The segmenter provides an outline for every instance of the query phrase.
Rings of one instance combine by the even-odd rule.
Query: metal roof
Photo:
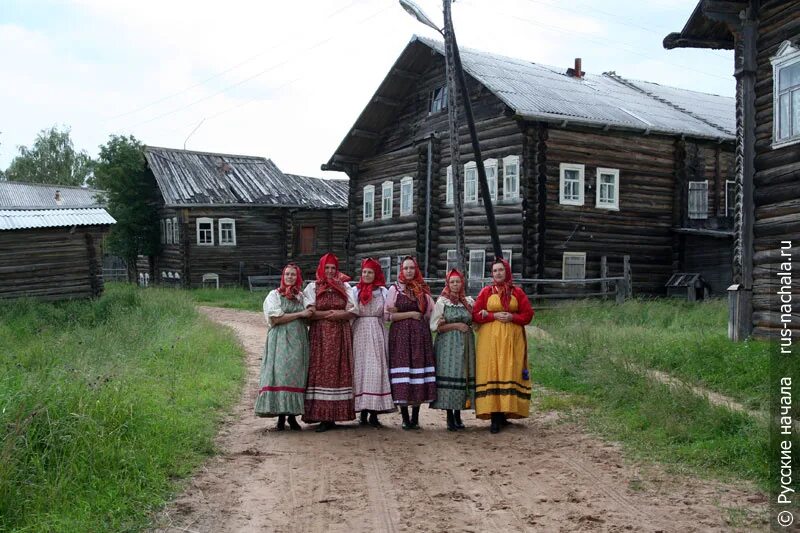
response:
[[[98,207],[102,205],[95,196],[102,192],[94,189],[56,185],[26,183],[9,181],[5,182],[0,182],[0,209],[45,209]],[[61,198],[61,204],[56,203],[56,191],[58,191]]]
[[[103,208],[94,208],[80,209],[63,208],[59,209],[21,210],[0,210],[0,230],[12,230],[38,228],[105,225],[115,224],[116,220]]]
[[[735,139],[735,98],[713,95],[624,78],[613,72],[598,75],[587,73],[581,79],[566,75],[566,69],[547,66],[528,61],[465,48],[459,51],[465,72],[501,100],[515,115],[524,119],[616,129],[730,141]],[[328,163],[329,168],[337,168],[337,163],[355,161],[372,154],[374,149],[381,141],[376,135],[364,136],[358,132],[380,132],[396,118],[397,107],[387,102],[402,101],[416,85],[416,80],[410,74],[422,75],[444,52],[443,42],[415,35],[401,54]]]
[[[145,156],[166,204],[171,206],[196,205],[254,205],[315,208],[343,208],[347,206],[347,195],[341,193],[339,182],[344,181],[344,190],[347,190],[347,180],[332,180],[334,184],[327,184],[324,179],[285,174],[269,159],[261,157],[192,151],[148,146],[145,150]]]

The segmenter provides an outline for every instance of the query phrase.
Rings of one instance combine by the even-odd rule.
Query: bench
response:
[[[248,276],[248,283],[250,292],[264,290],[264,291],[280,286],[281,275],[264,275],[262,276]]]

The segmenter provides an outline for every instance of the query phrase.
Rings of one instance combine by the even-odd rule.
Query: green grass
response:
[[[566,305],[539,313],[533,323],[553,335],[550,340],[531,339],[531,367],[534,380],[548,388],[580,398],[579,403],[560,398],[542,400],[542,404],[573,411],[576,404],[589,426],[604,436],[621,442],[636,455],[666,463],[677,469],[716,477],[752,480],[765,490],[772,481],[768,473],[769,441],[766,420],[712,405],[686,388],[675,388],[655,382],[641,373],[643,367],[659,368],[690,383],[728,394],[754,408],[766,408],[769,400],[768,382],[769,378],[768,343],[761,341],[736,344],[726,340],[726,310],[723,302],[715,301],[695,305],[671,300],[631,300],[620,306],[610,304],[587,307],[583,304]]]
[[[213,449],[213,439],[219,417],[234,401],[244,376],[243,353],[231,334],[197,315],[191,299],[182,292],[110,284],[100,300],[51,304],[28,301],[4,302],[0,306],[0,472],[0,531],[133,531],[147,526],[150,516],[177,488],[175,480],[188,475]]]
[[[264,299],[266,298],[268,291],[257,291],[251,292],[245,289],[237,288],[222,288],[218,289],[193,289],[186,291],[189,295],[197,304],[218,307],[230,308],[262,312]]]

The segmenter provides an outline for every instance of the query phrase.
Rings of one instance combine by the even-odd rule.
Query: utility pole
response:
[[[443,0],[445,53],[447,98],[446,103],[448,110],[450,154],[452,182],[456,259],[457,268],[466,275],[463,216],[463,192],[462,169],[460,162],[460,145],[458,121],[458,91],[456,83],[454,44],[454,35],[450,11],[451,5],[451,0]],[[468,95],[463,96],[468,100]]]

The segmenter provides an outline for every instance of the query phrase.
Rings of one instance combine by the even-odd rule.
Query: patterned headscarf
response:
[[[372,283],[366,283],[363,279],[363,272],[357,286],[359,293],[359,303],[362,305],[366,305],[372,300],[373,292],[376,288],[384,287],[386,283],[382,268],[379,262],[372,258],[367,258],[362,261],[361,269],[368,268],[374,271],[374,279]]]
[[[421,312],[425,314],[427,305],[427,300],[426,296],[431,294],[430,288],[425,282],[421,274],[417,261],[412,256],[407,256],[401,261],[399,271],[398,282],[406,287],[406,291],[410,290],[414,297],[417,301]],[[414,277],[410,279],[405,278],[402,266],[408,259],[414,263],[415,271]]]
[[[505,271],[505,277],[503,281],[499,282],[493,280],[493,286],[495,291],[499,296],[503,307],[505,311],[509,310],[511,298],[514,287],[512,280],[512,276],[510,264],[504,258],[498,257],[493,261],[492,266],[499,263],[504,265]]]
[[[283,268],[281,276],[280,286],[278,290],[278,293],[288,299],[295,299],[302,290],[303,282],[301,270],[295,263],[289,263]],[[285,278],[287,270],[291,268],[295,270],[296,274],[296,282],[292,285],[288,285]]]
[[[316,294],[318,296],[328,289],[336,290],[346,301],[348,294],[344,282],[349,280],[350,278],[344,274],[339,272],[338,267],[339,263],[337,257],[331,253],[327,253],[321,257],[316,272]],[[335,266],[336,272],[332,278],[328,278],[325,273],[325,267],[330,264]]]
[[[454,268],[449,271],[446,276],[444,289],[441,294],[442,296],[447,298],[454,304],[461,303],[467,309],[471,311],[472,307],[468,302],[466,295],[466,281],[464,276],[461,272]],[[449,282],[452,277],[457,277],[461,279],[462,283],[459,293],[453,294],[450,290]]]

